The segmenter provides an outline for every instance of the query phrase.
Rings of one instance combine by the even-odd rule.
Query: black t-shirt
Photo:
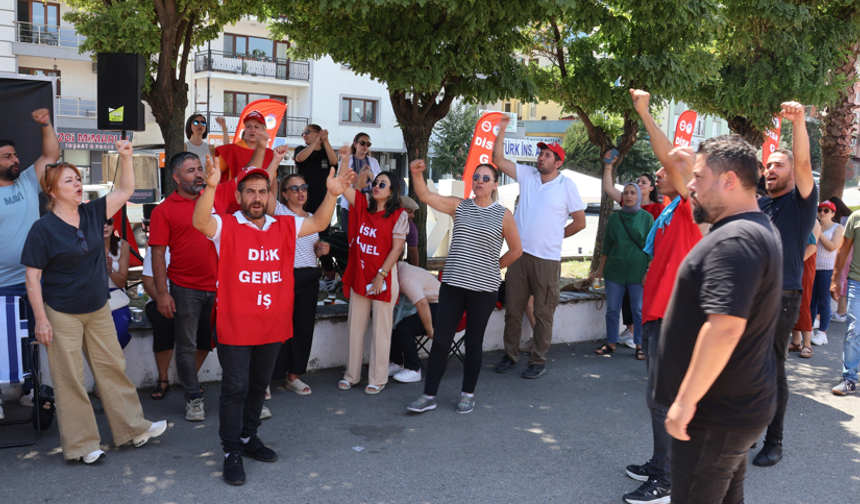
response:
[[[311,152],[308,158],[301,162],[296,162],[297,169],[297,173],[303,176],[308,186],[308,195],[305,210],[310,213],[315,213],[323,201],[327,193],[326,179],[328,178],[331,166],[329,162],[326,149],[324,147],[319,150]],[[295,157],[309,146],[300,146],[295,149]]]
[[[751,430],[765,427],[772,421],[776,406],[776,363],[773,348],[774,333],[781,304],[782,266],[782,253],[779,235],[765,214],[758,212],[749,212],[723,219],[690,251],[680,266],[674,289],[661,329],[654,397],[657,402],[668,407],[673,403],[688,369],[699,333],[709,314],[730,315],[748,320],[747,325],[739,342],[724,369],[698,404],[691,425],[706,428],[718,428],[734,430]]]
[[[106,218],[106,201],[104,197],[79,205],[80,225],[76,228],[68,224],[51,211],[34,223],[25,242],[21,259],[22,264],[42,270],[42,294],[44,302],[56,311],[69,314],[82,314],[95,312],[103,307],[109,299],[108,276],[103,231]],[[83,250],[85,239],[87,251]],[[83,239],[77,234],[80,229]]]
[[[801,198],[796,187],[787,194],[773,199],[768,196],[763,197],[758,200],[759,208],[770,217],[781,235],[784,256],[783,269],[783,290],[802,290],[803,256],[808,236],[812,232],[817,215],[818,195],[818,187],[813,184],[813,189],[806,199]]]

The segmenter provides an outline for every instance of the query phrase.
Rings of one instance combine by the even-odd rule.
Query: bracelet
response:
[[[386,278],[388,274],[384,269],[380,268],[378,271],[378,274],[380,274],[384,277],[382,278]]]
[[[50,122],[42,124],[40,124],[40,127],[45,128],[45,127],[49,127],[50,126]]]

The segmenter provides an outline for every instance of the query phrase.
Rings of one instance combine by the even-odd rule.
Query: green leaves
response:
[[[446,117],[437,123],[430,144],[434,151],[434,155],[431,166],[435,173],[461,175],[466,162],[474,131],[478,121],[479,115],[477,107],[465,105],[461,102],[452,106],[450,111]]]

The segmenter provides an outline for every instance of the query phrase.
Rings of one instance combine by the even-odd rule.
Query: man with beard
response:
[[[534,296],[533,306],[535,321],[532,352],[522,378],[537,379],[546,373],[546,355],[551,344],[554,311],[559,302],[560,291],[559,284],[562,240],[586,228],[585,207],[575,183],[559,172],[566,154],[558,143],[548,144],[541,142],[536,145],[540,150],[537,161],[537,168],[512,162],[504,158],[504,134],[509,121],[508,116],[503,116],[498,126],[499,132],[493,150],[493,164],[504,173],[518,182],[520,189],[519,204],[515,217],[523,248],[523,255],[507,268],[505,289],[506,300],[505,330],[504,335],[505,355],[495,367],[496,373],[507,373],[515,367],[518,361],[523,318],[530,296]],[[573,221],[566,225],[569,216]]]
[[[778,230],[782,239],[783,265],[782,308],[775,330],[774,345],[777,362],[777,385],[778,389],[776,413],[767,431],[763,448],[752,460],[755,466],[773,466],[781,460],[783,453],[782,445],[784,417],[788,399],[788,389],[785,367],[792,330],[799,316],[802,292],[803,256],[807,240],[816,222],[818,199],[818,189],[813,179],[809,142],[805,119],[804,106],[796,102],[782,103],[781,117],[792,122],[792,150],[778,149],[769,156],[765,171],[767,195],[758,200],[760,209],[768,215]]]
[[[715,502],[735,504],[744,502],[744,483],[749,447],[772,420],[776,407],[776,360],[773,350],[773,336],[780,310],[783,260],[779,233],[755,201],[759,165],[754,148],[737,135],[723,135],[703,141],[695,158],[691,148],[675,148],[670,155],[682,172],[692,166],[693,177],[687,187],[697,223],[712,223],[711,231],[691,250],[681,264],[661,333],[654,398],[668,409],[666,430],[673,438],[671,448],[672,504]]]
[[[225,454],[222,477],[231,485],[243,485],[246,479],[242,459],[243,455],[265,462],[274,462],[279,458],[274,451],[264,445],[257,436],[265,394],[282,343],[292,337],[293,277],[294,256],[297,238],[327,229],[334,211],[336,197],[350,185],[355,176],[353,172],[344,173],[336,178],[332,167],[327,182],[328,194],[313,216],[305,218],[288,216],[273,217],[266,214],[269,198],[269,175],[265,170],[251,166],[245,167],[238,175],[237,196],[241,203],[241,210],[231,215],[212,214],[215,190],[221,176],[216,165],[207,162],[207,187],[195,205],[193,225],[213,242],[218,252],[218,306],[216,317],[218,357],[222,368],[221,396],[219,403],[219,433]]]
[[[202,162],[195,153],[181,152],[172,157],[169,164],[172,176],[177,185],[176,190],[154,209],[151,218],[151,234],[149,240],[153,257],[152,262],[154,278],[158,295],[158,311],[167,319],[174,319],[175,341],[175,359],[178,377],[186,399],[186,421],[205,421],[204,401],[197,375],[197,361],[204,361],[209,352],[196,349],[196,334],[200,317],[210,318],[214,303],[216,286],[215,251],[211,243],[192,227],[192,219],[195,203],[206,184]],[[170,250],[170,264],[166,266],[165,251],[168,246]]]

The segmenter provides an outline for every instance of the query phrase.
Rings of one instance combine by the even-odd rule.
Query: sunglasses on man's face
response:
[[[207,122],[203,120],[195,120],[191,123],[194,125],[199,126],[207,126]]]
[[[358,144],[362,146],[366,146],[366,147],[370,148],[371,146],[372,145],[370,141],[361,140],[357,142],[359,143]]]
[[[308,184],[303,184],[301,185],[293,185],[286,187],[286,189],[294,193],[303,192],[307,192],[308,186]]]
[[[379,187],[379,189],[383,189],[387,187],[387,183],[385,181],[381,181],[375,180],[374,182],[373,180],[372,187],[375,187],[373,188]]]
[[[484,183],[489,183],[491,179],[491,176],[485,175],[481,176],[481,175],[476,174],[472,176],[472,180],[476,182],[482,179]]]

